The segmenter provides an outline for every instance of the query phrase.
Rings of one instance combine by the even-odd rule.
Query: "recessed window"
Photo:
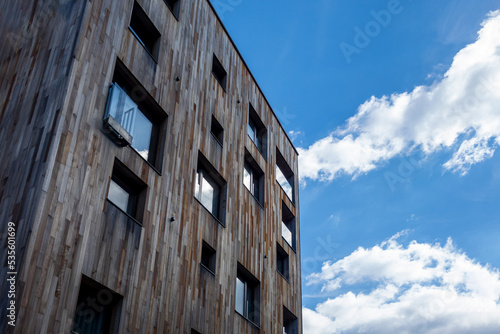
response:
[[[257,201],[262,205],[264,204],[264,174],[262,170],[257,163],[252,157],[249,152],[245,150],[245,158],[244,169],[243,182],[245,186],[250,192]]]
[[[201,153],[199,153],[197,170],[195,184],[195,198],[220,222],[224,225],[225,215],[226,189],[226,182],[222,177]]]
[[[72,333],[118,333],[119,327],[120,310],[123,297],[104,286],[83,275],[81,283],[75,314],[73,320]]]
[[[250,103],[249,109],[248,124],[247,132],[249,136],[255,144],[262,155],[266,158],[267,152],[267,130],[257,113]]]
[[[277,271],[287,280],[289,280],[289,257],[285,250],[278,244],[276,245],[277,255]]]
[[[291,169],[282,155],[277,148],[276,150],[276,179],[279,184],[285,193],[290,199],[294,204],[294,175]]]
[[[259,281],[242,266],[238,263],[237,277],[236,280],[235,307],[237,312],[255,324],[259,325],[260,317],[260,285]]]
[[[215,55],[213,55],[212,72],[216,79],[224,90],[225,92],[226,88],[227,74],[224,68],[221,63]]]
[[[223,128],[216,118],[212,114],[211,129],[211,133],[217,141],[222,147],[223,144],[223,134],[224,130]]]
[[[131,215],[134,215],[136,204],[136,197],[133,193],[132,195],[116,182],[123,183],[118,180],[111,179],[109,187],[108,196],[108,200],[109,200],[123,211],[124,211]]]
[[[202,244],[201,265],[208,270],[213,274],[215,274],[216,260],[216,253],[215,249],[214,249],[204,241],[203,240]]]
[[[135,220],[141,223],[145,199],[145,191],[147,185],[123,164],[119,160],[115,159],[112,175],[109,185],[107,200],[110,202]]]
[[[282,223],[281,230],[282,238],[291,246],[294,251],[296,248],[295,218],[284,202],[282,202]]]
[[[158,55],[160,36],[159,32],[151,21],[147,15],[137,2],[134,3],[132,14],[129,27],[130,30],[153,59],[156,61],[158,60]]]
[[[113,82],[110,88],[104,118],[104,129],[113,141],[122,146],[130,145],[138,154],[157,170],[161,172],[162,156],[165,134],[165,128],[167,115],[151,96],[147,92],[125,67],[120,61],[117,61]]]
[[[285,307],[283,307],[283,334],[298,334],[298,324],[297,317]]]
[[[180,1],[181,0],[164,0],[167,6],[170,10],[176,19],[180,18],[179,17]]]

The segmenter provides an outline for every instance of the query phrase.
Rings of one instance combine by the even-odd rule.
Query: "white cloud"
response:
[[[304,333],[428,333],[432,334],[500,333],[500,272],[496,269],[478,263],[456,248],[450,238],[445,245],[420,243],[412,241],[406,247],[398,242],[398,238],[407,232],[403,231],[386,241],[369,249],[359,248],[346,257],[336,262],[325,262],[320,272],[309,275],[306,280],[307,285],[320,284],[324,292],[334,292],[343,287],[354,291],[355,284],[363,284],[363,292],[350,291],[329,299],[317,305],[315,310],[304,308]],[[373,287],[367,291],[366,286]]]
[[[315,180],[329,181],[342,174],[356,176],[374,169],[381,164],[397,155],[408,154],[414,150],[421,150],[427,154],[443,150],[453,150],[453,157],[443,165],[445,169],[465,174],[472,165],[491,157],[500,142],[500,11],[490,12],[478,34],[477,40],[456,54],[450,67],[442,79],[429,86],[418,86],[412,92],[397,93],[379,98],[373,97],[359,106],[357,114],[347,120],[345,125],[306,148],[299,148],[300,177]]]
[[[329,328],[332,328],[333,324],[332,320],[327,317],[320,314],[314,311],[304,308],[303,311],[304,333],[327,334],[332,333]]]

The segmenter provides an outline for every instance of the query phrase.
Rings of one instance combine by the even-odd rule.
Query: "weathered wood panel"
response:
[[[154,62],[128,28],[133,1],[96,0],[87,3],[72,66],[68,66],[68,88],[56,127],[48,132],[54,139],[48,155],[53,159],[43,178],[43,186],[35,186],[32,191],[40,193],[36,206],[36,216],[19,280],[24,289],[20,297],[19,319],[31,319],[15,330],[21,333],[69,332],[73,320],[82,273],[123,296],[120,329],[121,333],[190,333],[192,328],[202,333],[281,333],[283,305],[298,316],[301,328],[300,242],[294,252],[281,238],[281,205],[284,201],[296,218],[296,234],[299,238],[298,186],[295,187],[295,205],[290,202],[276,181],[274,153],[277,147],[296,175],[294,184],[298,185],[298,157],[290,141],[207,0],[181,1],[179,20],[175,18],[162,0],[138,0],[161,34],[158,64]],[[102,131],[102,119],[117,58],[124,63],[168,115],[161,175],[131,148],[116,146]],[[138,225],[106,200],[115,157],[148,185],[142,226]],[[221,225],[194,197],[194,185],[199,151],[206,157],[227,183],[227,198],[225,226]],[[241,264],[260,281],[260,330],[235,312],[235,293],[237,262]],[[265,201],[261,206],[242,183],[245,148],[265,173]],[[268,130],[266,161],[247,134],[248,112],[250,102]],[[203,239],[218,252],[214,276],[199,265]],[[290,255],[290,277],[288,283],[276,272],[276,242]],[[211,72],[213,53],[217,56],[228,73],[227,88],[223,90]],[[212,113],[225,129],[222,146],[217,143],[210,132]],[[35,69],[45,65],[34,58]]]
[[[28,238],[40,229],[40,224],[35,222],[41,218],[38,204],[46,198],[45,192],[51,180],[47,175],[52,166],[54,142],[60,139],[56,137],[56,130],[60,123],[64,99],[67,90],[72,59],[85,2],[37,1],[2,1],[0,5],[0,33],[1,37],[0,58],[0,138],[2,146],[0,153],[0,232],[1,237],[0,257],[2,264],[0,271],[0,332],[6,332],[6,304],[8,300],[6,294],[6,234],[7,222],[12,221],[16,224],[16,255],[18,276],[17,287],[17,308],[20,304],[21,296],[31,292],[25,290],[25,280],[21,279],[22,271],[21,264],[23,260],[36,261],[42,266],[45,262],[40,258],[33,258],[28,247]],[[38,294],[40,304],[48,305],[56,292],[50,279],[45,281],[47,291],[44,295]],[[59,221],[53,226],[53,217],[44,215],[42,225],[49,230],[59,225]],[[53,240],[48,236],[42,239],[44,248],[54,248]],[[36,280],[42,278],[42,272],[38,272],[29,279]],[[43,279],[53,274],[46,270],[43,274]],[[45,324],[46,317],[40,316],[40,325]]]

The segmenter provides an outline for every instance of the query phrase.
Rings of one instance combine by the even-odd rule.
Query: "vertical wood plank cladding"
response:
[[[161,34],[158,64],[153,61],[128,27],[134,1],[95,0],[87,4],[72,67],[67,66],[69,88],[58,96],[62,103],[57,109],[52,101],[54,93],[30,87],[30,94],[40,103],[48,96],[46,111],[60,116],[56,127],[43,121],[31,136],[22,128],[6,123],[8,131],[18,131],[16,138],[27,136],[32,141],[46,142],[47,135],[54,144],[46,155],[54,161],[43,175],[42,184],[26,185],[27,176],[16,175],[11,169],[7,183],[15,176],[26,183],[8,185],[28,190],[17,198],[39,197],[33,211],[39,217],[26,244],[27,251],[22,266],[19,320],[26,324],[15,329],[20,333],[39,333],[67,332],[71,329],[82,273],[123,296],[120,323],[120,333],[190,333],[192,327],[202,333],[278,333],[282,331],[282,311],[284,305],[299,318],[299,333],[302,327],[301,308],[300,243],[297,239],[296,253],[281,239],[281,202],[285,202],[296,218],[296,234],[299,239],[298,160],[296,151],[207,0],[181,0],[179,20],[175,19],[163,0],[137,0]],[[117,147],[102,131],[102,119],[117,58],[124,63],[168,115],[161,175],[152,168],[130,147]],[[148,185],[142,226],[138,225],[106,200],[115,157]],[[194,197],[194,185],[199,151],[203,154],[227,182],[226,226],[219,223]],[[260,330],[235,312],[235,291],[237,263],[241,264],[260,281]],[[265,201],[261,207],[243,184],[244,150],[249,152],[265,174]],[[248,110],[250,102],[268,130],[267,159],[262,156],[247,134]],[[295,173],[295,204],[291,203],[276,182],[276,147]],[[38,76],[54,71],[65,72],[60,62],[32,55],[32,64]],[[281,244],[290,257],[289,283],[276,272],[276,243]],[[203,239],[216,250],[215,276],[200,266]],[[213,53],[217,56],[227,72],[227,84],[225,92],[211,73]],[[224,139],[221,147],[210,134],[212,113],[224,128]],[[17,96],[21,88],[6,81],[2,85],[2,96]],[[20,65],[12,58],[8,64],[9,78],[14,78]],[[41,154],[23,144],[26,154]],[[13,118],[13,106],[4,113]],[[54,47],[65,45],[60,38]],[[38,81],[26,80],[29,87]],[[4,191],[3,196],[12,196]]]
[[[38,300],[46,312],[47,316],[40,316],[40,326],[48,324],[48,317],[54,294],[59,292],[53,288],[57,272],[46,270],[36,274],[24,271],[20,263],[34,259],[43,265],[43,260],[33,256],[33,250],[27,247],[29,237],[42,227],[54,228],[52,217],[45,216],[41,222],[37,213],[39,203],[44,200],[43,186],[46,182],[47,171],[52,169],[51,153],[56,145],[56,132],[61,120],[61,111],[69,80],[68,73],[71,67],[72,57],[85,2],[37,1],[3,1],[0,7],[0,33],[2,40],[0,51],[0,139],[2,143],[0,171],[0,235],[6,236],[7,222],[12,221],[16,224],[16,258],[18,266],[17,305],[21,305],[21,297],[31,293],[32,287],[26,285],[22,277],[33,275],[31,278],[43,277],[47,288],[46,294],[38,293]],[[1,265],[0,274],[0,332],[11,332],[13,328],[6,328],[7,319],[6,314],[6,266]],[[0,251],[0,260],[6,264],[7,239],[2,236]],[[60,250],[60,245],[55,245],[53,240],[48,235],[43,239],[43,247]]]

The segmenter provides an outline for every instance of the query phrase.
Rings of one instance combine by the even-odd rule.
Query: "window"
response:
[[[204,156],[199,152],[198,163],[195,186],[195,198],[220,222],[224,225],[226,194],[226,182]]]
[[[179,17],[180,1],[181,0],[164,0],[167,6],[170,10],[176,19],[180,18]]]
[[[200,334],[202,333],[193,329],[191,329],[191,334]]]
[[[212,70],[213,74],[225,92],[226,88],[227,74],[224,68],[214,53],[213,57]]]
[[[213,115],[212,116],[211,129],[211,133],[220,145],[222,146],[223,142],[223,128],[221,125]]]
[[[115,159],[112,175],[109,185],[107,200],[140,223],[142,219],[143,211],[146,195],[144,190],[146,189],[147,185],[123,164],[119,160]]]
[[[298,332],[298,324],[297,317],[285,307],[283,307],[283,334],[297,334]]]
[[[277,271],[287,280],[289,280],[289,257],[285,250],[278,244],[276,245],[277,251]]]
[[[156,28],[147,15],[137,2],[134,2],[132,14],[129,27],[130,30],[153,59],[154,59],[156,63],[158,59],[158,55],[160,35],[159,31]]]
[[[250,192],[257,201],[262,205],[264,204],[264,174],[256,162],[252,157],[249,152],[245,150],[245,156],[244,171],[243,182],[245,186]]]
[[[208,270],[213,274],[215,274],[216,258],[216,253],[215,249],[214,249],[204,241],[203,240],[202,244],[201,265]]]
[[[117,333],[119,329],[120,310],[123,297],[85,276],[82,279],[77,304],[73,321],[72,333]]]
[[[259,325],[260,315],[260,285],[258,280],[246,270],[243,266],[238,263],[237,277],[236,280],[235,307],[237,312],[255,324]]]
[[[165,127],[167,115],[151,96],[147,92],[125,67],[120,61],[117,61],[113,82],[110,88],[104,118],[104,130],[116,144],[123,146],[129,145],[152,166],[159,171],[161,170],[163,146],[165,135]]]
[[[284,202],[282,202],[282,226],[281,231],[283,239],[291,246],[294,251],[296,248],[295,225],[295,218]]]
[[[276,167],[276,179],[279,184],[285,193],[290,199],[294,204],[294,175],[291,169],[277,148],[276,151],[276,160],[277,158]]]
[[[259,117],[257,113],[250,103],[249,110],[248,127],[247,132],[249,136],[255,144],[262,155],[266,158],[267,152],[267,131],[265,126]]]

